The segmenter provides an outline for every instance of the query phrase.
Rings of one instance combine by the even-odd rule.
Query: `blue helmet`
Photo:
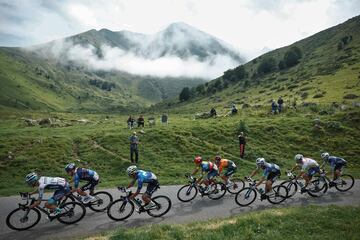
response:
[[[70,163],[66,165],[65,170],[66,172],[70,172],[70,171],[75,169],[76,167],[77,166],[73,163]]]
[[[30,172],[32,173],[27,174],[25,178],[25,182],[31,185],[33,184],[39,179],[37,174],[34,172]]]

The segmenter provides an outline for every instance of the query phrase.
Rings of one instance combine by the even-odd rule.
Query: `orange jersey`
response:
[[[235,168],[236,166],[234,162],[230,160],[225,159],[221,159],[219,162],[218,166],[219,168],[219,173],[221,173],[223,169],[223,168],[227,168],[231,167]]]

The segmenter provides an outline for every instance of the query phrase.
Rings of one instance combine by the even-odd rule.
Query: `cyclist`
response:
[[[227,187],[231,187],[232,186],[232,182],[229,179],[231,176],[232,175],[236,172],[237,168],[236,164],[233,161],[225,159],[222,159],[220,155],[217,155],[215,158],[215,163],[218,168],[219,174],[219,175],[222,173],[223,169],[226,169],[226,171],[221,177],[224,181],[224,182]]]
[[[255,187],[258,187],[266,178],[265,189],[265,193],[261,193],[261,200],[267,199],[268,198],[268,194],[271,190],[272,189],[272,185],[281,174],[280,167],[276,164],[271,163],[267,163],[265,159],[263,158],[257,158],[256,161],[257,168],[251,173],[250,178],[251,178],[256,174],[258,173],[261,168],[263,170],[263,174],[260,180],[256,183]]]
[[[321,154],[321,158],[323,159],[323,162],[321,166],[320,165],[321,170],[327,162],[328,163],[330,164],[331,172],[333,172],[333,178],[332,182],[329,183],[330,186],[334,186],[336,183],[340,183],[340,179],[339,178],[342,168],[347,165],[347,161],[345,159],[338,157],[334,156],[330,156],[329,153],[325,152]]]
[[[155,203],[151,200],[151,196],[159,187],[159,183],[155,174],[149,171],[146,171],[140,170],[134,165],[128,167],[126,171],[128,175],[132,178],[132,180],[128,186],[127,188],[128,188],[132,187],[135,183],[137,180],[138,184],[137,191],[130,196],[130,199],[133,199],[139,194],[142,187],[143,183],[148,183],[147,188],[144,194],[142,194],[142,200],[143,200],[145,204],[144,209],[148,210],[154,207]]]
[[[72,192],[76,191],[79,195],[83,196],[82,201],[82,202],[86,204],[95,199],[96,198],[92,196],[90,196],[94,194],[94,190],[95,186],[99,183],[99,175],[94,171],[89,169],[81,168],[77,168],[75,164],[74,163],[70,163],[66,165],[65,170],[67,174],[73,177],[74,184],[74,188]],[[79,188],[79,184],[81,180],[87,181],[87,182],[84,186],[80,187]],[[89,190],[90,190],[90,194],[88,194],[84,191]]]
[[[212,162],[204,161],[202,160],[201,156],[197,156],[196,158],[195,156],[194,162],[196,166],[192,174],[192,175],[196,174],[201,168],[201,176],[197,181],[198,184],[204,183],[206,187],[205,188],[204,193],[208,193],[209,191],[209,186],[210,182],[214,177],[218,176],[218,167],[214,164]],[[206,172],[207,174],[204,180],[202,180],[203,177]]]
[[[51,189],[55,191],[52,197],[48,199],[44,206],[49,209],[50,209],[51,213],[50,214],[51,217],[55,217],[61,213],[61,209],[57,207],[57,203],[62,197],[70,192],[70,186],[68,182],[64,178],[56,177],[47,177],[43,176],[39,177],[36,173],[32,172],[32,173],[27,174],[25,178],[25,182],[34,188],[37,189],[29,194],[31,195],[37,193],[39,194],[38,198],[29,208],[34,208],[40,204],[43,197],[44,191],[46,189]]]
[[[306,188],[311,180],[313,175],[320,172],[319,164],[314,160],[310,158],[306,158],[301,154],[296,154],[294,158],[296,162],[296,164],[291,170],[291,172],[295,170],[296,169],[301,167],[301,169],[300,174],[294,179],[296,180],[301,177],[303,177],[305,181],[305,185],[301,188],[301,193],[308,191]]]

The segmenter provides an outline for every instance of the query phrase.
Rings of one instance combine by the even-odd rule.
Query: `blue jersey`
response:
[[[278,165],[269,163],[265,163],[265,169],[263,169],[263,176],[266,177],[271,173],[274,172],[278,172],[280,171],[280,167]]]
[[[209,172],[213,170],[218,170],[217,166],[211,162],[203,161],[200,163],[200,167],[202,171],[203,172]]]
[[[154,180],[158,180],[157,179],[156,175],[151,172],[144,171],[142,170],[138,170],[135,177],[135,182],[137,179],[138,183],[138,189],[139,191],[142,187],[143,183],[148,183]]]
[[[346,162],[347,161],[342,158],[333,156],[328,156],[330,157],[326,160],[324,160],[324,161],[329,163],[331,168],[334,169],[336,165],[341,164],[345,164]]]
[[[77,188],[78,188],[80,181],[80,180],[91,181],[98,181],[99,179],[99,175],[94,171],[89,169],[81,168],[77,168],[74,177],[74,187]]]

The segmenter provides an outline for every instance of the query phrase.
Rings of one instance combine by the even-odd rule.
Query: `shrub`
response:
[[[179,100],[182,101],[186,101],[190,99],[191,97],[191,92],[189,88],[190,87],[184,87],[179,96]]]
[[[358,96],[354,94],[348,94],[346,95],[342,98],[347,99],[355,99],[359,97],[360,96]]]
[[[246,134],[250,132],[250,131],[245,121],[243,120],[242,119],[239,123],[238,127],[237,128],[237,133],[242,132],[246,133]]]
[[[260,74],[266,74],[275,71],[277,68],[276,60],[272,57],[268,57],[263,60],[262,61],[259,65],[257,69],[257,72]]]
[[[286,52],[284,56],[284,60],[283,60],[286,67],[289,67],[287,68],[294,66],[299,63],[299,61],[302,57],[302,52],[299,47],[293,46]]]

